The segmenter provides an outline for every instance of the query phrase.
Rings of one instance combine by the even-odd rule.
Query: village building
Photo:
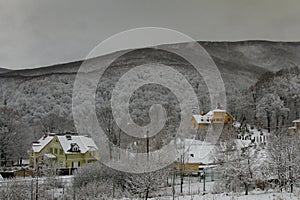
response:
[[[225,110],[221,108],[220,104],[218,104],[216,108],[214,110],[210,111],[205,114],[204,112],[201,112],[201,114],[197,114],[192,116],[192,128],[196,129],[203,128],[213,127],[216,125],[222,125],[233,124],[234,120],[233,116],[230,114]]]
[[[178,159],[176,163],[176,166],[177,172],[181,173],[185,175],[200,175],[201,171],[209,166],[213,166],[214,164],[214,160],[211,154],[212,150],[214,149],[214,145],[211,144],[203,141],[191,139],[183,139],[185,140],[181,143],[180,150],[179,150],[181,155]]]
[[[288,128],[290,129],[292,135],[299,134],[300,134],[300,119],[299,119],[292,121],[293,125],[294,126]]]
[[[98,148],[92,138],[87,136],[72,134],[61,134],[49,133],[40,138],[37,142],[33,142],[30,152],[30,166],[35,169],[41,166],[47,166],[52,168],[61,169],[75,169],[88,163],[95,162],[99,160],[99,155]]]
[[[214,145],[210,144],[208,140],[204,139],[205,138],[203,134],[207,134],[207,129],[213,130],[217,127],[231,125],[227,127],[231,127],[234,122],[234,117],[225,110],[218,104],[216,108],[206,113],[202,112],[200,114],[196,114],[192,116],[191,123],[192,128],[197,130],[197,139],[193,140],[189,139],[185,139],[183,143],[184,147],[180,148],[183,150],[181,158],[179,158],[176,164],[177,171],[185,175],[201,175],[206,168],[208,171],[216,166],[216,165],[209,152],[213,152]]]

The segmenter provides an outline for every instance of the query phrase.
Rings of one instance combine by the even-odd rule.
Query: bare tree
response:
[[[51,113],[47,115],[40,120],[40,125],[42,128],[43,132],[52,132],[61,133],[74,130],[74,126],[71,120],[69,120],[64,117],[58,116],[60,115],[53,113]]]
[[[244,142],[241,140],[237,140],[234,139],[221,142],[216,150],[215,161],[219,163],[218,171],[222,172],[222,177],[223,177],[220,181],[229,191],[238,192],[240,187],[244,187],[245,195],[248,195],[249,190],[251,185],[254,185],[255,181],[259,175],[261,168],[258,156],[259,149],[256,145],[252,143]]]
[[[126,193],[124,189],[125,181],[125,177],[124,173],[117,171],[105,166],[100,163],[92,163],[79,168],[76,172],[74,179],[74,191],[79,199],[88,199],[98,197],[103,199],[126,196]]]
[[[161,187],[163,187],[167,185],[167,177],[169,173],[168,169],[163,169],[156,171],[147,173],[133,174],[127,174],[126,178],[125,179],[125,186],[128,191],[134,195],[139,195],[137,196],[142,197],[146,200],[149,198],[149,193],[157,190]]]
[[[273,115],[282,115],[282,113],[285,113],[289,111],[289,109],[287,108],[285,108],[284,103],[277,94],[266,94],[258,101],[257,108],[258,114],[257,112],[257,117],[261,118],[265,117],[267,121],[267,128],[269,133],[271,130],[271,122]]]
[[[271,176],[276,177],[279,189],[281,190],[288,185],[290,188],[290,192],[293,192],[294,184],[295,182],[300,180],[299,171],[300,173],[300,166],[299,168],[300,162],[300,140],[298,135],[292,136],[286,129],[282,129],[275,132],[270,139],[267,150],[268,150],[269,160],[269,171],[272,172]]]
[[[1,108],[0,109],[0,150],[0,166],[6,166],[10,160],[10,162],[17,161],[23,157],[26,156],[26,151],[29,147],[28,135],[26,135],[26,127],[23,123],[20,117],[18,112],[17,112],[12,109],[5,107]]]

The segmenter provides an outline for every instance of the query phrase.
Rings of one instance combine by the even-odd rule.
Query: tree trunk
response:
[[[149,190],[148,188],[146,189],[145,200],[149,199],[148,198]]]
[[[282,115],[282,128],[285,124],[285,117],[286,116]]]
[[[268,113],[267,116],[267,125],[268,133],[270,133],[270,129],[271,119],[271,115],[270,117]]]
[[[245,187],[245,195],[248,195],[249,185],[250,184],[244,183]]]
[[[181,176],[180,179],[181,177],[180,189],[181,195],[183,192],[183,172],[181,172]]]

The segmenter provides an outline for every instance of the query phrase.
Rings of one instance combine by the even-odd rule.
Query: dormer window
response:
[[[72,150],[73,151],[75,152],[79,150],[78,146],[74,146]]]
[[[79,146],[75,143],[71,143],[71,146],[69,150],[67,151],[70,152],[80,152],[80,150]]]

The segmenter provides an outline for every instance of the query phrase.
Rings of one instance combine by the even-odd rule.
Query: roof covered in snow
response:
[[[300,119],[298,119],[291,122],[295,123],[299,123],[300,121]]]
[[[32,148],[35,153],[39,152],[46,146],[56,137],[61,145],[65,154],[71,154],[75,152],[70,152],[71,147],[75,145],[79,148],[79,151],[75,153],[79,152],[81,153],[85,153],[88,151],[93,149],[96,150],[98,149],[93,139],[87,136],[77,135],[60,135],[50,134],[46,134],[37,141],[32,144]],[[46,155],[50,157],[52,156],[50,155]]]
[[[211,154],[214,148],[214,145],[211,144],[203,141],[191,139],[186,139],[183,141],[184,147],[184,152],[183,154],[185,163],[189,163],[210,164],[214,162],[214,160]]]
[[[43,154],[43,156],[49,159],[55,159],[57,157],[55,155],[51,154],[47,153],[49,154]]]
[[[214,109],[213,112],[226,112],[226,110],[220,109]]]
[[[225,113],[230,116],[231,116],[230,114],[226,112],[226,110],[221,109],[217,108],[203,115],[193,115],[193,117],[198,124],[211,124],[211,122],[213,119],[213,114],[216,112],[221,113],[219,112]]]
[[[32,148],[34,152],[40,152],[46,145],[52,141],[55,135],[56,134],[47,134],[45,135],[36,142],[35,141],[32,145]]]
[[[85,153],[90,150],[92,149],[96,150],[98,149],[95,143],[92,138],[86,136],[76,135],[71,135],[70,139],[68,139],[65,135],[57,136],[57,137],[63,149],[65,154],[71,154],[73,153],[69,151],[71,147],[72,144],[77,144],[81,153]]]

